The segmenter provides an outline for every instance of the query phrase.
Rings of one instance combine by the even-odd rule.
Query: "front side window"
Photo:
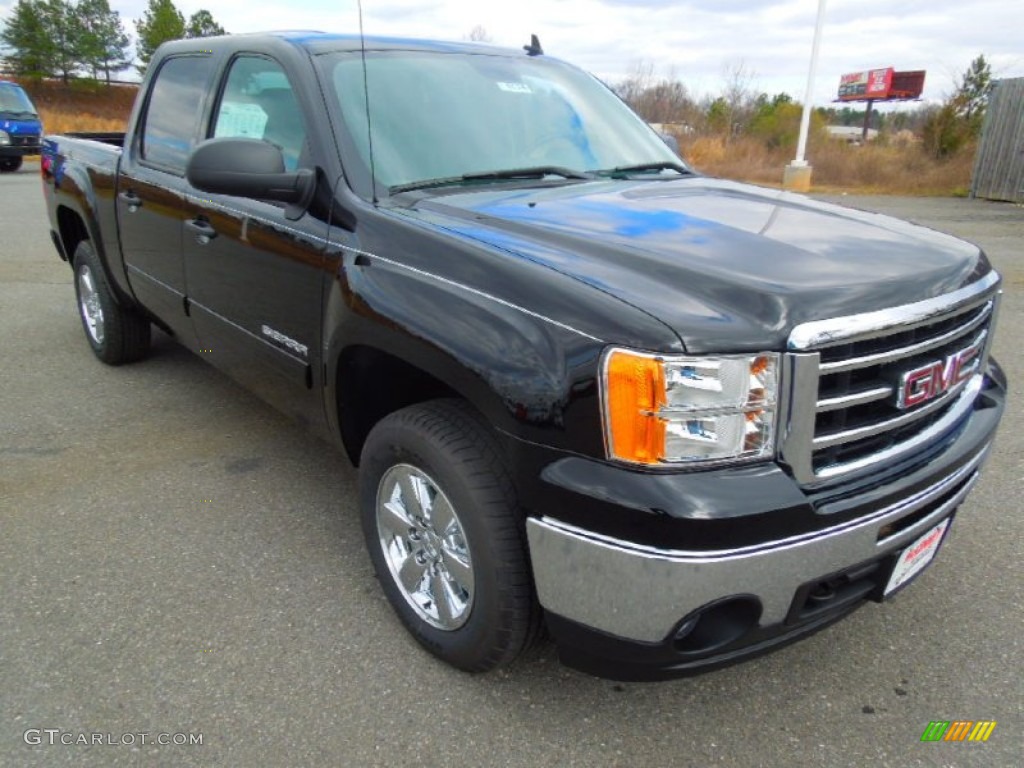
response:
[[[248,137],[267,141],[282,149],[286,170],[296,170],[305,144],[305,129],[301,110],[291,85],[284,71],[276,62],[262,57],[242,56],[232,62],[214,123],[212,137]]]
[[[153,83],[142,135],[140,150],[142,159],[151,164],[159,166],[176,173],[183,173],[188,156],[194,146],[211,64],[209,57],[189,56],[168,59],[163,63]]]

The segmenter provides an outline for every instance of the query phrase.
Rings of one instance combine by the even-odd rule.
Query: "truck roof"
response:
[[[497,47],[473,42],[457,42],[382,36],[361,36],[357,34],[342,34],[308,30],[286,30],[266,32],[239,34],[180,40],[165,44],[168,48],[192,50],[199,46],[205,49],[213,49],[221,47],[236,47],[243,41],[250,46],[263,42],[268,45],[284,43],[308,50],[312,55],[344,51],[358,51],[364,46],[367,51],[394,50],[411,50],[456,53],[485,53],[491,55],[524,56],[523,50]]]

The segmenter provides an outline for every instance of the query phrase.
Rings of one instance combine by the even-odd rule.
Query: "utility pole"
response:
[[[810,187],[812,169],[805,159],[806,148],[812,108],[813,90],[820,44],[824,21],[827,0],[819,0],[818,9],[802,115],[796,156],[793,162],[784,169],[783,188],[804,192],[809,191]]]

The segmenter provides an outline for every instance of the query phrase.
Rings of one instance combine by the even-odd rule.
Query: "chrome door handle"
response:
[[[195,233],[197,242],[202,245],[206,244],[216,237],[218,233],[206,220],[199,218],[185,221],[185,226],[190,230]]]
[[[131,190],[123,190],[118,195],[119,199],[127,205],[130,212],[135,213],[142,205],[142,199]]]

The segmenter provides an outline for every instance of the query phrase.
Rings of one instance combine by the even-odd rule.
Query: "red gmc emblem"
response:
[[[947,392],[972,376],[977,370],[980,362],[979,357],[986,334],[982,334],[969,346],[948,356],[943,360],[938,360],[905,373],[901,376],[897,400],[898,409],[907,409],[929,401]]]

